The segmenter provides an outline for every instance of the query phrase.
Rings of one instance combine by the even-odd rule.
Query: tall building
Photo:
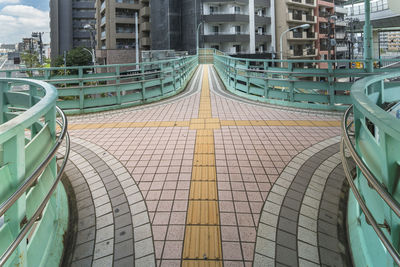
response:
[[[182,42],[182,0],[151,0],[151,30],[152,50],[175,50],[179,51],[184,50],[187,45]],[[197,20],[194,16],[192,20]]]
[[[230,54],[264,52],[271,52],[275,51],[274,16],[274,0],[251,0],[229,1],[205,0],[152,0],[151,4],[152,8],[152,48],[160,50],[167,49],[182,50],[187,51],[192,54],[196,52],[196,46],[197,38],[199,38],[199,46],[207,48],[215,48]],[[199,36],[196,35],[199,28]]]
[[[91,47],[90,31],[84,28],[88,24],[94,26],[95,24],[95,0],[87,0],[83,1],[77,0],[50,0],[50,27],[51,31],[50,35],[51,39],[51,56],[54,58],[73,48],[80,47]]]
[[[231,2],[223,1],[208,0],[203,2],[202,11],[204,25],[202,35],[204,43],[204,47],[209,48],[214,48],[230,54],[265,52],[274,52],[274,47],[272,37],[274,32],[273,21],[275,20],[274,16],[273,7],[271,9],[271,1],[267,0],[262,1],[260,0],[238,1]]]
[[[276,1],[276,25],[277,47],[281,46],[280,41],[280,37],[284,31],[304,24],[308,24],[311,26],[307,29],[300,28],[283,34],[282,51],[283,59],[314,59],[318,56],[317,35],[317,0],[287,0],[285,1]]]
[[[96,0],[96,26],[97,54],[98,62],[102,64],[129,63],[135,62],[136,58],[136,33],[135,16],[137,16],[138,26],[138,41],[140,50],[149,50],[151,45],[150,36],[150,12],[149,1],[143,0],[115,0],[111,1],[105,0]]]
[[[349,57],[349,46],[348,42],[346,38],[346,34],[348,23],[349,22],[346,22],[347,9],[343,7],[346,2],[347,4],[347,0],[335,0],[335,9],[334,7],[335,14],[337,18],[335,24],[335,37],[336,41],[335,50],[335,58],[338,59],[348,59]]]

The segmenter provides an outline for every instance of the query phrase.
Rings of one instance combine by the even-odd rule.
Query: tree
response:
[[[90,53],[82,47],[78,47],[78,48],[71,49],[67,54],[66,60],[66,64],[68,67],[71,66],[87,66],[92,65],[92,58]],[[64,66],[64,59],[62,54],[55,59],[53,66],[60,67]]]
[[[21,53],[21,58],[24,63],[27,69],[28,68],[33,68],[40,67],[40,63],[39,61],[38,54],[36,53],[23,53],[22,55]],[[32,71],[27,71],[27,75],[30,77],[32,77],[33,74]]]

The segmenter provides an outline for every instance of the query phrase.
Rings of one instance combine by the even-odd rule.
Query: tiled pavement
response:
[[[200,263],[206,266],[251,266],[254,260],[254,266],[295,265],[307,266],[323,264],[339,266],[347,264],[345,239],[341,230],[331,231],[339,222],[336,218],[340,213],[343,178],[338,155],[339,113],[321,113],[268,106],[239,100],[223,91],[212,66],[200,66],[184,94],[149,106],[110,112],[71,117],[69,130],[73,141],[71,161],[67,173],[73,184],[77,198],[79,222],[76,250],[73,259],[75,266],[132,266],[132,261],[138,266],[150,265],[165,266],[195,266]]]

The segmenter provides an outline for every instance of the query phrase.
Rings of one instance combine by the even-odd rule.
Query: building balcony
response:
[[[348,47],[346,46],[336,46],[336,51],[339,52],[344,52],[348,51]]]
[[[149,46],[151,45],[151,41],[149,37],[142,37],[140,40],[141,47],[142,46]]]
[[[150,7],[144,7],[140,9],[140,16],[146,18],[148,18],[150,15]]]
[[[122,17],[116,17],[115,20],[116,23],[127,24],[135,23],[133,22],[135,21],[134,18]]]
[[[271,18],[266,16],[262,16],[256,15],[255,18],[255,24],[258,25],[270,25],[271,23]]]
[[[346,14],[347,16],[347,9],[343,7],[337,6],[335,6],[334,11],[335,9],[335,13],[342,14]]]
[[[301,7],[315,8],[316,6],[316,0],[286,0],[286,3],[289,5],[293,5]]]
[[[335,38],[338,39],[345,39],[346,35],[346,33],[344,32],[336,32],[335,34]]]
[[[211,33],[203,35],[204,37],[204,41],[207,43],[215,43],[234,42],[249,42],[250,37],[249,33],[245,32],[234,33],[234,32],[220,32],[216,33]]]
[[[115,8],[128,9],[134,9],[139,11],[142,6],[138,1],[122,0],[116,0]]]
[[[290,33],[289,31],[288,38],[286,39],[291,40],[303,40],[307,41],[312,40],[317,40],[317,36],[315,32],[295,32],[291,31]]]
[[[261,34],[256,33],[255,38],[256,43],[267,43],[271,42],[272,37],[271,36],[271,35],[265,33]]]
[[[318,0],[318,5],[321,6],[330,7],[334,7],[334,4],[333,0]]]
[[[131,39],[135,37],[135,33],[133,31],[131,32],[117,32],[116,34],[116,38],[119,39]]]
[[[338,20],[335,22],[335,26],[338,27],[347,27],[347,23],[348,24],[346,21],[342,20]]]
[[[249,15],[247,14],[241,13],[212,13],[214,14],[204,15],[204,21],[207,23],[216,23],[235,22],[249,22]]]
[[[312,48],[314,49],[290,49],[288,54],[288,58],[304,58],[308,57],[312,58],[317,56],[318,54],[318,49]]]
[[[144,32],[149,32],[151,29],[150,23],[148,22],[144,22],[140,24],[140,30]]]
[[[317,22],[317,17],[312,15],[300,14],[288,13],[288,15],[287,20],[290,22],[304,23],[306,22],[310,24],[316,24]]]

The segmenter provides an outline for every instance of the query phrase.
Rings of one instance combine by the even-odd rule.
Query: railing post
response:
[[[161,92],[161,96],[165,95],[164,94],[164,75],[163,71],[164,71],[163,63],[160,63],[160,78]]]
[[[234,61],[234,70],[235,74],[234,81],[234,91],[236,91],[237,87],[237,77],[238,73],[237,68],[237,59],[233,59]]]
[[[82,77],[83,79],[83,68],[81,67],[80,66],[78,70],[79,86],[79,108],[81,112],[83,112],[84,106],[84,95],[83,82]]]
[[[292,62],[288,62],[288,72],[289,72],[288,76],[289,84],[289,100],[290,102],[294,102],[294,89],[293,72],[293,64]]]
[[[176,60],[174,60],[172,66],[172,73],[173,83],[174,91],[175,91],[177,90],[176,85],[176,72],[175,68]]]
[[[335,103],[335,91],[334,80],[333,73],[334,75],[333,64],[335,63],[331,62],[328,62],[328,74],[329,92],[329,103],[332,107]]]
[[[116,83],[116,93],[117,101],[117,105],[121,105],[122,101],[121,91],[120,82],[120,67],[119,65],[115,67]]]
[[[380,83],[380,89],[379,104],[381,104],[382,105],[385,101],[385,93],[384,95],[385,87],[384,80],[381,80]]]
[[[264,74],[265,81],[264,90],[264,96],[266,100],[268,98],[269,84],[268,70],[268,62],[264,62],[263,64]]]
[[[17,188],[25,178],[25,138],[24,131],[20,131],[13,137],[4,143],[3,144],[3,164],[8,166],[12,177],[17,178],[11,182],[12,188]],[[25,192],[4,215],[4,221],[9,223],[9,230],[13,238],[16,238],[26,221],[26,194]],[[9,266],[27,266],[27,247],[26,236],[24,241],[22,241],[14,253],[17,255]]]
[[[29,92],[30,96],[29,101],[29,107],[31,107],[36,104],[35,97],[37,94],[37,87],[33,85],[30,85],[29,88]],[[36,135],[38,131],[35,126],[35,124],[32,124],[31,128],[30,126],[31,132],[31,139],[36,136]]]
[[[9,88],[8,83],[4,81],[5,82],[0,82],[0,124],[4,123],[5,119],[6,105],[7,105],[5,96],[5,92],[9,90]]]
[[[246,60],[246,73],[245,71],[246,75],[246,90],[248,95],[250,91],[250,83],[249,72],[250,74],[249,67],[250,63],[249,60]]]
[[[228,83],[229,87],[231,84],[231,61],[229,57],[228,59],[224,59],[225,63],[226,66],[226,60],[227,62],[227,71],[224,71],[224,73],[228,72],[226,76]]]
[[[142,100],[144,102],[146,98],[145,93],[146,95],[145,87],[144,66],[143,62],[142,64],[141,62],[139,65],[140,68],[141,78]]]

